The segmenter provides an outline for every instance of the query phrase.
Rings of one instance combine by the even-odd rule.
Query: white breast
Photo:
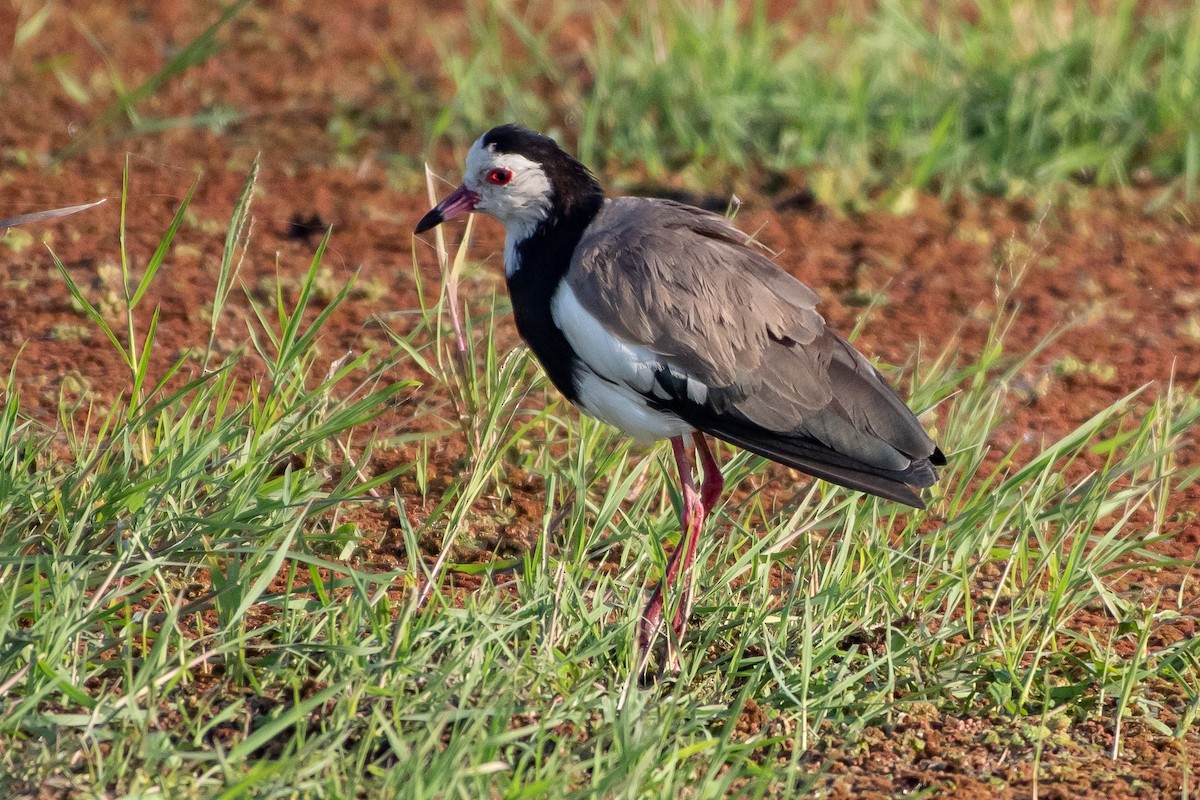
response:
[[[651,408],[643,394],[660,391],[653,374],[661,365],[660,359],[646,348],[626,342],[613,335],[581,305],[567,282],[563,280],[551,300],[551,316],[577,355],[575,380],[581,410],[617,428],[638,442],[647,442],[682,435],[694,429],[674,414]]]

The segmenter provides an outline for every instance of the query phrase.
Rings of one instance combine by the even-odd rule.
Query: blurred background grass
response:
[[[1200,144],[1200,7],[1175,3],[1139,14],[1137,3],[907,3],[890,0],[876,4],[693,3],[686,0],[658,0],[616,8],[600,5],[584,22],[563,2],[471,4],[466,42],[441,50],[442,84],[454,88],[426,132],[431,141],[444,134],[463,142],[498,119],[516,119],[556,133],[576,146],[584,161],[613,171],[644,170],[654,179],[679,171],[698,185],[749,165],[772,170],[811,169],[818,196],[834,201],[897,187],[945,192],[1025,193],[1064,181],[1112,183],[1180,178],[1190,197],[1195,192]],[[573,33],[579,47],[567,50],[562,42]]]
[[[882,200],[904,211],[914,190],[1019,195],[1045,194],[1064,184],[1162,184],[1173,195],[1194,199],[1200,177],[1200,4],[1119,0],[1100,2],[826,2],[652,0],[633,3],[596,3],[573,0],[467,0],[466,4],[352,2],[336,11],[289,3],[213,5],[204,13],[169,1],[134,15],[102,3],[63,4],[9,0],[16,12],[7,91],[29,70],[54,73],[61,101],[86,111],[87,124],[52,143],[60,157],[105,137],[147,135],[191,126],[241,134],[282,119],[320,127],[328,150],[352,157],[370,149],[387,157],[412,186],[422,162],[448,143],[461,151],[483,131],[502,121],[518,121],[554,135],[618,186],[664,183],[693,190],[723,186],[732,175],[753,171],[768,191],[787,184],[787,172],[799,171],[820,200],[843,206]],[[314,35],[302,56],[312,71],[294,75],[272,75],[272,32],[291,38],[298,30]],[[142,28],[140,36],[169,32],[166,45],[136,53],[113,51],[104,33],[118,23]],[[38,51],[39,37],[52,25],[75,27],[81,46],[77,52]],[[221,61],[223,74],[246,72],[242,86],[205,81],[204,62]],[[156,106],[162,88],[181,78],[194,89],[187,97]]]
[[[1200,658],[1190,566],[1155,549],[1192,519],[1171,504],[1197,473],[1175,459],[1200,417],[1190,386],[1122,397],[1026,459],[994,444],[1032,353],[1005,349],[1019,312],[1000,276],[1022,274],[1039,255],[1030,247],[997,248],[993,305],[960,312],[995,315],[979,352],[916,353],[906,368],[906,390],[954,458],[922,516],[814,482],[776,503],[757,487],[762,461],[735,454],[724,469],[737,495],[714,518],[724,534],[705,539],[698,609],[679,674],[643,685],[631,654],[640,598],[660,572],[678,525],[667,464],[566,408],[521,350],[501,350],[493,337],[504,303],[468,296],[470,352],[461,364],[452,353],[430,254],[413,247],[414,305],[389,317],[393,347],[330,363],[319,347],[351,296],[345,272],[327,271],[338,237],[315,245],[307,268],[279,255],[287,211],[254,232],[249,204],[307,169],[353,196],[342,213],[382,219],[369,251],[392,283],[409,255],[408,220],[426,159],[456,177],[468,144],[493,123],[513,118],[555,134],[617,187],[723,192],[738,184],[769,193],[806,186],[828,205],[906,210],[920,191],[1056,198],[1077,187],[1139,185],[1166,202],[1196,195],[1200,17],[1197,4],[1106,2],[899,3],[497,2],[67,2],[11,0],[12,50],[0,56],[0,191],[58,206],[64,176],[85,175],[122,215],[112,231],[67,227],[53,246],[80,254],[58,264],[15,236],[4,239],[22,309],[33,271],[57,267],[72,299],[52,309],[119,358],[118,392],[60,394],[49,419],[14,370],[0,396],[0,795],[207,797],[789,797],[814,786],[828,791],[848,764],[873,781],[868,754],[928,775],[894,790],[1000,780],[1001,761],[1048,781],[1124,757],[1107,775],[1138,767],[1125,787],[1180,775],[1139,758],[1150,750],[1183,760],[1184,793],[1200,715]],[[196,349],[164,347],[155,293],[187,250],[209,270],[187,289]],[[455,563],[457,542],[513,524],[514,465],[522,476],[530,545],[513,558]],[[371,427],[381,413],[435,419],[384,442]],[[385,518],[386,545],[365,554],[362,508]],[[493,582],[472,593],[439,582],[446,567]],[[103,184],[148,162],[164,180]],[[240,276],[273,271],[264,291],[236,292]],[[237,317],[237,347],[213,347],[227,317]],[[192,196],[192,166],[208,170]]]

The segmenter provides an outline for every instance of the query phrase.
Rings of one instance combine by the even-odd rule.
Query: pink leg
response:
[[[692,435],[703,469],[703,480],[700,491],[701,522],[707,520],[724,490],[724,477],[702,431],[694,431]],[[693,604],[693,582],[689,576],[677,613],[673,621],[673,629],[680,640],[683,636],[687,621],[691,616]],[[695,559],[698,549],[699,525],[696,540],[692,545],[691,559]]]
[[[695,430],[692,435],[698,452],[703,469],[703,481],[701,491],[701,501],[706,517],[710,514],[724,489],[724,479],[719,465],[714,457],[703,433]]]
[[[699,536],[709,507],[714,500],[707,504],[697,491],[691,472],[691,467],[682,437],[672,437],[671,443],[680,479],[682,494],[681,520],[683,537],[668,563],[667,572],[648,603],[639,628],[639,645],[646,654],[660,626],[666,592],[673,586],[679,573],[683,573],[686,583],[679,607],[672,621],[672,628],[678,638],[682,639],[690,605],[691,583],[690,570],[697,553]],[[706,464],[715,462],[705,444],[701,454]],[[709,474],[707,465],[704,486],[708,490]],[[716,474],[719,480],[720,473],[717,469]]]

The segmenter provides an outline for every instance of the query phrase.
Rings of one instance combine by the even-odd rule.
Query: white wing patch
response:
[[[666,399],[667,395],[655,378],[655,372],[664,366],[662,360],[647,348],[627,342],[615,336],[581,305],[568,283],[562,280],[551,301],[551,316],[577,355],[576,377],[579,401],[587,413],[617,427],[636,440],[644,442],[681,435],[694,429],[674,414],[651,408],[644,395],[650,392]],[[687,391],[690,399],[701,404],[707,396],[707,386],[687,377]]]
[[[564,280],[559,285],[551,301],[551,316],[581,360],[599,375],[612,381],[622,382],[643,393],[652,391],[654,383],[654,371],[659,365],[659,359],[646,348],[623,341],[612,334],[580,304],[569,284]]]

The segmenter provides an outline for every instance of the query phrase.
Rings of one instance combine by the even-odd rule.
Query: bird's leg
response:
[[[694,431],[692,435],[703,471],[703,478],[699,493],[699,521],[695,523],[696,527],[689,564],[697,556],[700,529],[711,514],[724,489],[724,477],[702,431]],[[681,641],[692,611],[694,582],[688,574],[682,599],[672,625],[673,629]],[[686,531],[688,525],[685,521],[684,526]]]
[[[690,587],[690,568],[695,557],[700,532],[705,515],[704,507],[692,477],[690,464],[683,439],[677,436],[670,439],[679,475],[682,492],[681,522],[682,532],[680,543],[669,560],[666,573],[653,594],[644,612],[639,628],[639,645],[642,652],[648,654],[650,646],[659,629],[666,593],[672,587],[678,574],[682,571]],[[682,637],[686,616],[677,613],[671,623],[677,639]],[[686,595],[680,605],[680,612],[687,600]]]
[[[720,467],[711,450],[703,433],[695,430],[692,435],[703,469],[703,480],[700,492],[700,497],[706,519],[709,516],[723,492],[725,483]]]

